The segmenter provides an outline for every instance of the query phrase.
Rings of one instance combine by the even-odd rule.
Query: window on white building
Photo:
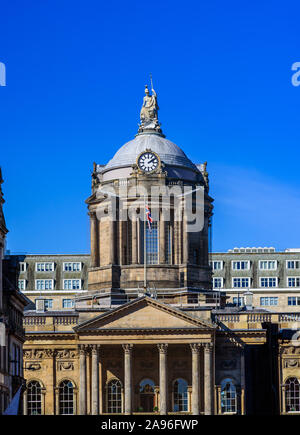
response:
[[[44,299],[44,306],[45,310],[50,309],[54,308],[53,307],[53,299]],[[37,300],[36,298],[35,301],[35,305],[37,301]]]
[[[45,262],[41,263],[36,263],[36,271],[39,272],[50,272],[54,271],[54,263],[52,262]]]
[[[244,306],[244,297],[233,297],[233,304],[236,306]]]
[[[81,262],[65,262],[64,261],[63,266],[64,271],[69,272],[77,272],[81,271]]]
[[[276,270],[277,268],[277,261],[275,260],[260,260],[259,263],[259,269],[262,270]]]
[[[20,262],[19,265],[19,271],[22,272],[26,272],[27,268],[27,264],[24,262]]]
[[[294,260],[287,260],[286,263],[286,268],[289,269],[299,269],[300,267],[300,261]]]
[[[222,270],[223,268],[223,261],[213,261],[211,264],[213,270]]]
[[[250,286],[250,278],[242,278],[238,277],[240,278],[232,278],[233,288],[249,288]]]
[[[214,277],[213,280],[213,287],[214,289],[223,288],[223,278],[221,277]]]
[[[72,299],[63,299],[62,303],[62,307],[65,308],[73,308],[74,306],[74,300]]]
[[[19,280],[18,281],[18,286],[19,290],[23,291],[24,290],[26,289],[26,281],[25,279],[21,279]]]
[[[288,277],[287,280],[288,287],[300,287],[300,277]]]
[[[81,280],[77,279],[64,279],[63,282],[63,289],[68,290],[77,290],[81,289]]]
[[[261,277],[260,280],[260,287],[277,287],[277,283],[278,279],[277,277]]]
[[[278,304],[278,297],[261,297],[260,300],[260,305],[263,306],[277,306]]]
[[[250,268],[250,261],[232,261],[232,270],[249,270]]]
[[[293,306],[300,305],[300,297],[292,296],[293,297],[288,297],[288,304],[289,306]]]
[[[54,286],[53,284],[53,280],[51,279],[37,279],[39,280],[35,280],[35,289],[38,290],[52,290]]]

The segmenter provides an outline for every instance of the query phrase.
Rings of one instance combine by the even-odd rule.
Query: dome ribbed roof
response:
[[[108,162],[104,169],[104,171],[115,168],[120,167],[130,166],[136,163],[136,160],[140,153],[141,153],[147,149],[150,149],[158,154],[165,165],[178,166],[192,169],[197,171],[196,166],[191,162],[183,151],[174,143],[157,134],[139,134],[132,140],[123,145],[116,153],[112,159]]]

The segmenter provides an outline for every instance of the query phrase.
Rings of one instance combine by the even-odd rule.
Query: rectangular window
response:
[[[300,261],[294,260],[287,260],[286,263],[286,268],[289,269],[299,269],[300,267]]]
[[[288,277],[287,279],[288,283],[288,287],[300,287],[300,277]]]
[[[26,272],[27,268],[27,264],[24,262],[20,262],[19,265],[19,271],[22,272]]]
[[[51,279],[40,279],[35,281],[35,289],[38,290],[52,290],[53,288],[53,280]]]
[[[159,245],[158,238],[159,234],[158,227],[158,223],[153,221],[151,225],[151,232],[149,229],[147,224],[146,229],[146,240],[147,264],[158,264],[158,253]],[[141,225],[141,237],[142,255],[144,258],[144,225]],[[143,257],[143,261],[144,263],[144,259]]]
[[[260,278],[260,287],[277,287],[277,278],[275,277],[262,277],[264,278]]]
[[[277,261],[275,260],[263,260],[259,261],[259,269],[262,270],[276,270],[277,268]]]
[[[223,288],[223,278],[221,277],[214,277],[213,280],[213,286],[214,290],[216,288]]]
[[[244,306],[244,297],[233,297],[233,304],[236,306]]]
[[[250,268],[250,261],[232,261],[232,270],[249,270]]]
[[[278,297],[261,297],[260,300],[260,305],[263,306],[277,306],[278,304]]]
[[[288,304],[289,306],[293,306],[300,305],[300,297],[288,297]]]
[[[81,289],[81,280],[77,279],[64,279],[63,282],[63,289],[66,290],[77,290]]]
[[[233,278],[232,280],[233,284],[233,288],[249,288],[250,286],[250,278]]]
[[[53,307],[53,300],[51,299],[45,299],[44,302],[45,309],[52,309]]]
[[[72,299],[63,299],[62,303],[62,307],[65,308],[73,308],[74,306],[74,300]]]
[[[215,270],[222,270],[223,268],[223,261],[214,261],[210,264],[212,265],[212,269]]]
[[[63,270],[67,272],[77,272],[81,271],[81,262],[66,262],[64,263],[63,264]]]
[[[22,280],[18,280],[18,286],[19,290],[23,291],[24,290],[26,289],[26,280],[24,279],[20,279]]]
[[[54,270],[54,263],[52,262],[48,262],[44,263],[36,263],[36,271],[39,272],[53,272]]]

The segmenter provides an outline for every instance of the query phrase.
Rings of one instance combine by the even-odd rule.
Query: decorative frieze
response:
[[[57,366],[59,371],[65,371],[74,370],[74,366],[73,362],[69,361],[65,361],[61,362],[58,362],[58,364]]]

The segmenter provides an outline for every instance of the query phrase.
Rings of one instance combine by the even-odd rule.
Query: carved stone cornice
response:
[[[27,349],[29,350],[24,350],[23,354],[23,358],[26,359],[32,359],[39,360],[47,358],[52,358],[56,356],[56,350],[54,349]]]
[[[75,358],[77,357],[77,353],[75,349],[65,349],[63,350],[57,350],[56,358],[59,359],[66,359]]]

